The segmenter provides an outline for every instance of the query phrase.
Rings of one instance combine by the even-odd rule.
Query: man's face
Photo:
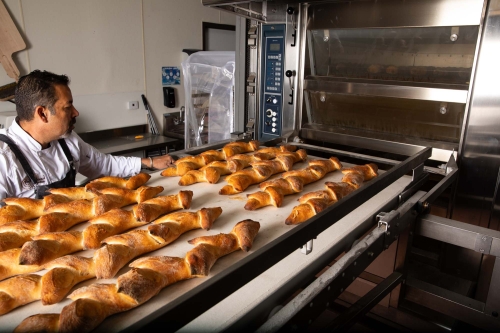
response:
[[[72,96],[71,91],[68,86],[62,85],[55,85],[57,100],[54,106],[55,115],[50,114],[50,123],[55,135],[59,138],[71,133],[74,128],[74,124],[76,123],[76,117],[80,114],[73,105],[73,100]]]

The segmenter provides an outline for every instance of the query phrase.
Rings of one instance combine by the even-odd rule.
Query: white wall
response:
[[[147,123],[142,100],[139,110],[126,110],[127,100],[141,100],[140,94],[146,95],[159,126],[162,126],[163,113],[178,111],[184,103],[184,92],[181,74],[181,85],[175,86],[177,94],[176,109],[167,109],[163,104],[161,73],[162,66],[181,66],[181,62],[188,56],[181,50],[185,48],[202,49],[202,21],[235,25],[235,16],[202,6],[201,0],[0,0],[4,2],[27,45],[27,50],[16,53],[14,59],[23,76],[36,68],[68,75],[72,81],[71,86],[75,105],[80,112],[76,132],[82,132],[114,128]],[[1,67],[0,72],[0,86],[12,82]],[[0,111],[15,110],[14,104],[0,101]]]

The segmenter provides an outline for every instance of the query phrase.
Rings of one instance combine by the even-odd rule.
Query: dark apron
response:
[[[57,188],[74,187],[75,183],[76,171],[74,165],[73,158],[66,143],[64,139],[59,139],[58,141],[61,146],[68,161],[70,165],[70,169],[67,173],[64,179],[47,185],[38,185],[37,180],[32,169],[24,155],[19,149],[15,143],[8,137],[6,135],[0,134],[0,140],[8,144],[11,150],[19,161],[24,170],[27,174],[34,186],[36,198],[40,199],[49,194],[51,194],[47,191],[51,188]]]

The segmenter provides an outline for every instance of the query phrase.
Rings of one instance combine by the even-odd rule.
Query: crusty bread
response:
[[[178,238],[182,234],[190,230],[201,228],[208,230],[223,211],[219,206],[214,208],[204,208],[197,212],[178,212],[167,215],[157,220],[145,230],[134,230],[127,233],[106,238],[103,242],[104,246],[99,249],[95,252],[94,257],[96,264],[96,274],[97,278],[111,278],[132,259],[142,254],[150,252],[161,248],[169,244]]]
[[[255,140],[254,140],[247,143],[248,142],[232,142],[224,146],[222,149],[226,159],[227,159],[235,155],[250,152],[255,151],[259,149],[259,142]]]
[[[296,152],[289,152],[278,155],[275,160],[261,161],[252,163],[252,168],[247,170],[242,170],[232,174],[225,178],[228,184],[225,186],[218,192],[222,195],[227,195],[241,193],[252,184],[256,184],[268,179],[272,175],[286,171],[291,170],[293,164],[307,159],[307,153],[302,148]]]
[[[228,167],[228,161],[214,161],[205,166],[198,170],[192,170],[183,175],[179,181],[179,186],[185,186],[201,182],[207,182],[213,184],[218,182],[221,176],[226,175],[231,173]]]
[[[324,177],[327,174],[343,167],[337,158],[332,157],[327,160],[318,160],[310,161],[307,168],[299,170],[294,170],[283,173],[282,177],[274,180],[264,182],[259,185],[261,191],[247,195],[248,199],[244,209],[248,210],[255,210],[270,205],[280,208],[283,202],[284,196],[301,192],[304,185],[314,182]]]
[[[6,198],[2,200],[7,204],[0,208],[0,225],[10,222],[21,220],[29,220],[37,218],[41,216],[44,212],[45,205],[43,199],[19,198]]]
[[[143,186],[136,190],[132,190],[119,188],[106,188],[101,190],[99,195],[95,196],[92,200],[75,200],[53,206],[46,210],[45,214],[39,218],[39,233],[63,231],[68,229],[74,225],[89,220],[106,212],[112,209],[126,206],[136,202],[142,202],[152,198],[163,190],[162,186],[152,187]]]
[[[25,319],[15,328],[14,333],[33,333],[37,332],[42,333],[55,333],[60,332],[59,327],[59,314],[38,314],[29,317]]]
[[[140,221],[146,222],[150,222],[162,215],[176,210],[183,209],[188,209],[191,204],[193,193],[192,191],[180,191],[177,195],[160,196],[143,202],[133,208],[134,216]]]
[[[40,281],[41,287],[41,298],[42,304],[47,305],[54,304],[62,300],[70,291],[75,285],[81,282],[95,277],[95,270],[94,259],[73,255],[67,255],[51,261],[43,266],[43,268],[49,270],[42,277]]]
[[[19,265],[19,259],[21,251],[20,248],[16,248],[1,252],[0,253],[0,281],[16,275],[33,273],[38,271],[42,269],[39,265]]]
[[[259,146],[258,141],[252,141],[248,142],[233,142],[224,146],[221,151],[213,150],[206,151],[198,155],[183,157],[176,161],[174,166],[169,167],[161,172],[161,176],[167,177],[178,176],[183,176],[187,173],[193,170],[197,170],[215,161],[219,161],[226,160],[235,155],[248,152],[255,151],[257,150]]]
[[[83,249],[83,239],[81,231],[66,231],[62,232],[47,233],[32,237],[33,240],[25,243],[22,248],[19,257],[19,265],[42,265],[52,260],[63,256],[72,253],[79,251]]]
[[[20,275],[0,282],[0,316],[18,307],[40,299],[41,287],[40,282],[41,276],[34,274],[28,274],[24,275]]]
[[[161,289],[178,281],[208,275],[211,267],[217,259],[239,249],[249,250],[260,227],[259,223],[251,220],[246,220],[237,224],[230,233],[197,238],[191,242],[198,244],[193,250],[189,251],[185,258],[159,257],[142,258],[135,261],[129,266],[133,268],[119,277],[116,284],[95,284],[75,290],[68,297],[74,301],[63,308],[59,318],[45,314],[32,316],[26,319],[16,328],[16,332],[32,332],[36,330],[40,332],[44,325],[58,328],[60,332],[89,332],[96,328],[105,318],[113,314],[126,311],[143,304],[158,293]]]
[[[378,167],[374,164],[368,164],[361,166],[357,166],[342,169],[344,176],[341,182],[325,182],[326,190],[310,192],[305,194],[299,198],[300,205],[294,207],[291,213],[287,218],[285,222],[288,225],[292,225],[301,223],[324,210],[329,206],[338,201],[360,187],[363,182],[371,179],[377,176]]]
[[[103,177],[92,181],[85,186],[85,191],[93,192],[101,190],[105,188],[115,187],[133,190],[138,188],[143,185],[149,180],[151,176],[146,173],[140,173],[127,179],[119,177],[115,177],[111,176]]]
[[[47,190],[52,194],[47,197],[52,198],[50,199],[63,197],[70,200],[81,200],[83,199],[90,200],[96,196],[93,192],[87,191],[85,187],[69,187],[65,188],[54,188]],[[62,202],[57,202],[60,203]]]
[[[98,249],[101,245],[102,240],[106,238],[123,232],[130,229],[141,226],[147,223],[139,221],[136,219],[132,211],[121,209],[113,209],[93,219],[89,220],[90,225],[83,230],[83,249]]]
[[[5,224],[0,226],[0,251],[5,251],[10,249],[17,248],[21,247],[24,243],[30,240],[34,236],[38,234],[38,220],[24,221],[20,220],[20,221],[9,222]]]
[[[299,198],[300,204],[292,209],[291,213],[285,222],[288,225],[299,224],[314,216],[342,198],[345,195],[355,190],[356,188],[346,183],[330,183],[329,181],[330,186],[327,186],[327,189],[322,191],[317,191],[308,193]]]
[[[291,152],[287,150],[273,147],[271,148],[264,148],[253,154],[238,154],[227,158],[227,161],[215,161],[197,170],[193,170],[189,171],[180,178],[179,185],[181,186],[185,186],[201,182],[207,182],[213,184],[217,183],[222,176],[234,173],[248,167],[253,163],[259,161],[270,160],[281,154]],[[280,146],[284,148],[289,146]]]
[[[43,305],[47,305],[54,304],[62,300],[76,284],[85,280],[95,277],[93,258],[87,258],[69,255],[54,260],[42,267],[49,270],[42,276],[35,274],[25,274],[16,276],[0,282],[0,315],[4,314],[18,307],[40,299]]]
[[[94,199],[95,213],[98,216],[114,208],[121,208],[136,203],[140,203],[152,198],[164,190],[163,186],[150,187],[146,186],[142,186],[137,189],[133,190],[118,188],[105,188],[99,191],[99,195]]]

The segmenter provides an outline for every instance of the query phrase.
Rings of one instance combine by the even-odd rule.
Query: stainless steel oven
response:
[[[444,0],[280,1],[244,1],[202,0],[204,5],[237,14],[241,53],[239,60],[241,75],[236,84],[239,100],[240,127],[251,137],[264,141],[273,140],[346,151],[391,159],[408,153],[409,146],[432,147],[432,155],[425,163],[425,168],[435,183],[450,187],[433,194],[432,215],[417,222],[418,243],[440,241],[442,245],[439,256],[441,271],[472,283],[474,291],[458,296],[445,288],[412,278],[391,301],[391,306],[417,299],[419,304],[452,317],[467,310],[479,312],[469,316],[467,322],[485,328],[492,328],[485,322],[496,322],[500,300],[495,291],[496,281],[500,280],[498,258],[490,246],[487,251],[473,238],[474,247],[464,245],[461,230],[482,227],[474,237],[490,240],[487,234],[499,229],[500,140],[500,96],[496,82],[500,76],[500,66],[497,57],[500,39],[499,0]],[[451,229],[426,231],[429,226],[442,223],[432,220],[435,214],[447,218]],[[433,261],[424,255],[430,245],[413,244],[420,254],[410,253],[403,262],[419,255]],[[449,175],[450,157],[459,170],[452,177],[444,176]],[[436,307],[436,299],[448,295],[448,302]]]

